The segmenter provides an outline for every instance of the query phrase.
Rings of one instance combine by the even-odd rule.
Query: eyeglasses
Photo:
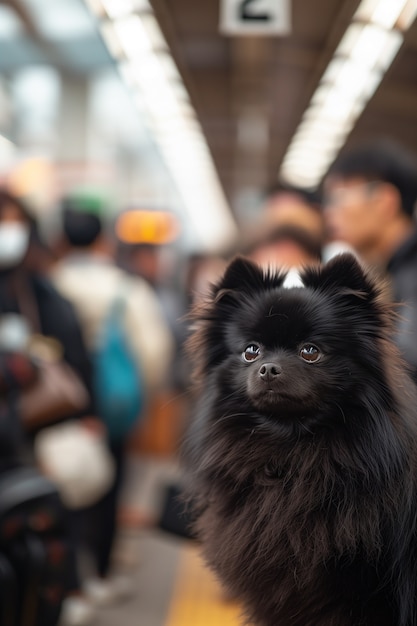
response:
[[[363,196],[370,195],[374,192],[377,186],[381,184],[381,181],[365,181],[365,182],[338,188],[331,191],[324,195],[323,202],[323,208],[332,208],[341,206],[345,206],[356,199],[361,200]]]

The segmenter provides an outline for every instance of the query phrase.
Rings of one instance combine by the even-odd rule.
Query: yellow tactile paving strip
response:
[[[180,560],[176,583],[168,614],[168,618],[164,626],[242,626],[243,622],[240,618],[240,610],[236,603],[226,600],[218,583],[212,574],[204,565],[199,555],[198,550],[194,545],[184,547]]]

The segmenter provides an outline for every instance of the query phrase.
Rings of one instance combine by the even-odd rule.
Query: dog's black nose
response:
[[[282,372],[282,367],[274,363],[266,363],[261,366],[259,370],[259,375],[261,379],[267,382],[272,380],[279,376]]]

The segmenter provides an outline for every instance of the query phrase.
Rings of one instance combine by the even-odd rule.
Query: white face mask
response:
[[[29,244],[30,230],[27,224],[19,222],[5,222],[0,224],[0,269],[4,269],[11,268],[18,265],[23,259],[28,249]]]

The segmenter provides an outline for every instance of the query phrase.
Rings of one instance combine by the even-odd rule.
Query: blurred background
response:
[[[236,226],[257,214],[265,188],[280,176],[302,187],[316,187],[336,154],[357,139],[388,133],[413,148],[417,142],[416,69],[417,26],[414,22],[416,10],[415,1],[336,0],[223,2],[234,7],[235,23],[225,27],[227,15],[219,0],[196,4],[188,0],[85,0],[12,0],[0,2],[0,174],[4,178],[14,169],[14,185],[20,193],[30,197],[52,221],[56,199],[72,186],[92,185],[109,198],[114,209],[133,204],[143,208],[162,208],[175,214],[181,225],[180,247],[184,252],[221,249],[233,240]],[[249,19],[239,19],[238,6],[246,7]],[[276,20],[275,33],[269,23]]]
[[[0,185],[24,204],[38,225],[42,249],[42,273],[54,276],[56,285],[70,301],[73,293],[54,271],[70,251],[63,235],[63,199],[79,197],[98,213],[110,237],[112,258],[119,271],[143,280],[152,288],[169,334],[165,376],[153,390],[145,414],[127,439],[127,466],[118,513],[118,543],[114,550],[115,570],[127,572],[135,591],[122,603],[97,603],[94,619],[70,616],[65,624],[184,626],[239,624],[239,608],[225,596],[199,562],[193,538],[181,537],[170,499],[180,483],[177,456],[178,446],[193,408],[187,394],[189,371],[182,350],[187,331],[183,318],[194,301],[221,272],[228,257],[255,245],[251,238],[258,228],[271,190],[278,186],[301,189],[309,203],[317,205],[322,181],[336,157],[359,142],[387,135],[411,150],[417,150],[417,0],[127,0],[0,0]],[[74,305],[82,327],[84,318],[74,295]]]

